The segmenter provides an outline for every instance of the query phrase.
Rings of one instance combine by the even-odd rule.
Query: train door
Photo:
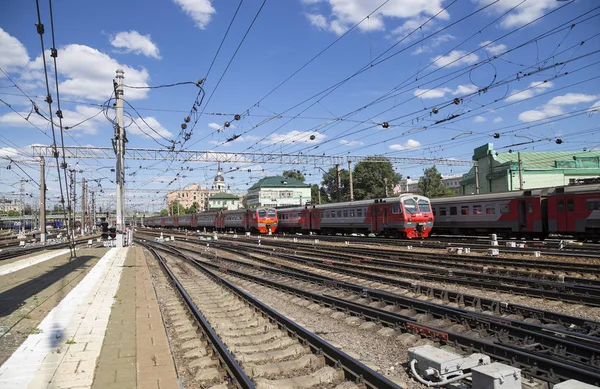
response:
[[[372,224],[372,230],[373,232],[377,232],[379,231],[378,218],[378,208],[376,205],[372,205],[371,208],[372,216],[371,214]]]
[[[382,228],[384,231],[387,227],[388,223],[388,214],[389,210],[387,206],[384,206],[383,213],[382,224]]]
[[[525,200],[519,200],[518,205],[518,232],[522,233],[527,232],[527,201]]]

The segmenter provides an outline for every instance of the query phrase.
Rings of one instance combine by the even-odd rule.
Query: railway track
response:
[[[277,243],[278,252],[273,252],[274,247],[262,246],[258,247],[247,245],[247,250],[266,253],[300,263],[323,268],[327,268],[338,272],[365,277],[388,282],[401,281],[393,277],[460,285],[501,292],[583,304],[591,306],[600,306],[600,288],[594,286],[564,283],[523,278],[504,277],[481,273],[456,271],[452,269],[444,268],[427,267],[413,264],[396,264],[392,262],[388,262],[374,266],[373,262],[367,258],[359,259],[340,254],[323,253],[319,248],[318,253],[312,252],[304,253],[303,247],[282,247]],[[405,271],[408,267],[412,271]],[[222,241],[215,243],[221,245]]]
[[[406,299],[401,303],[402,297],[383,294],[379,291],[295,271],[264,267],[238,261],[226,260],[221,258],[217,261],[205,259],[200,261],[187,256],[180,249],[164,248],[170,250],[184,258],[228,275],[248,280],[296,295],[315,303],[322,304],[332,309],[351,313],[365,320],[376,321],[392,328],[399,328],[403,331],[428,337],[442,344],[447,344],[460,349],[464,352],[471,352],[475,349],[485,353],[496,359],[516,365],[532,377],[554,383],[571,378],[576,378],[594,384],[600,383],[600,367],[596,356],[600,351],[596,337],[592,347],[570,338],[565,339],[559,330],[553,334],[550,328],[542,329],[522,323],[522,327],[514,326],[515,320],[502,321],[465,310],[447,308],[414,299]],[[342,298],[338,297],[341,288],[342,293],[349,291],[355,296]],[[465,332],[459,332],[461,327]]]
[[[202,264],[169,252],[168,259],[162,257],[152,244],[150,248],[196,318],[203,329],[222,365],[226,367],[227,374],[218,376],[215,371],[210,382],[204,382],[205,386],[223,383],[233,383],[239,387],[255,388],[298,388],[307,387],[330,388],[400,388],[395,384],[260,302]]]
[[[60,243],[50,244],[42,246],[20,248],[13,250],[0,252],[0,261],[11,259],[17,257],[35,253],[40,251],[56,249],[67,247],[69,246],[69,242],[62,242]],[[91,239],[96,237],[88,237],[81,239],[75,240],[75,245],[78,245],[86,243]]]

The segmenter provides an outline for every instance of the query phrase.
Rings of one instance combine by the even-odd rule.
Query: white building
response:
[[[208,210],[219,210],[223,209],[228,210],[236,210],[241,208],[240,196],[234,194],[228,193],[217,193],[209,197],[208,202]]]
[[[262,206],[279,207],[305,204],[307,202],[311,201],[311,186],[301,182],[292,178],[286,178],[281,176],[265,177],[259,181],[248,190],[247,199],[247,208],[252,209]]]
[[[394,193],[417,193],[419,190],[419,179],[412,179],[402,179],[398,185],[394,189]],[[442,182],[444,186],[452,190],[455,194],[460,194],[462,183],[462,175],[449,175],[447,176],[442,176]]]

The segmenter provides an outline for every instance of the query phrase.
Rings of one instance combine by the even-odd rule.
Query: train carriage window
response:
[[[533,207],[531,202],[528,202],[527,205],[527,212],[529,213],[533,213]]]
[[[461,206],[461,215],[469,215],[469,206]]]
[[[487,205],[486,208],[486,214],[495,214],[495,210],[496,210],[495,206],[491,205]]]
[[[439,215],[442,216],[446,216],[447,214],[447,208],[445,207],[440,207],[439,210]]]
[[[330,211],[325,211],[325,218],[329,218],[330,216]]]
[[[362,217],[363,215],[362,209],[357,209],[356,212],[357,217]]]
[[[568,199],[567,202],[567,210],[570,211],[574,211],[574,199]]]
[[[419,201],[418,199],[418,207],[420,212],[423,213],[427,213],[431,212],[430,202],[424,199],[420,199]]]
[[[337,210],[337,217],[340,218],[341,218],[342,213],[341,210]]]
[[[595,210],[600,210],[600,198],[591,198],[586,200],[586,210],[592,211]]]
[[[558,202],[557,207],[559,212],[564,212],[564,200],[558,200]]]
[[[500,205],[500,213],[502,214],[506,214],[510,213],[510,206],[507,204],[504,204]]]
[[[348,217],[348,210],[344,210],[343,212],[343,216],[344,218]]]
[[[350,217],[354,217],[355,216],[355,212],[353,208],[352,210],[349,210],[349,215]]]
[[[276,211],[272,209],[269,209],[268,212],[268,216],[272,218],[276,217]]]
[[[404,200],[404,208],[408,213],[413,214],[417,213],[417,202],[414,200],[409,198],[409,199]]]
[[[455,206],[451,206],[450,209],[450,215],[457,215],[457,207]]]
[[[400,212],[400,205],[398,204],[393,204],[392,207],[392,213],[395,214],[399,214]]]
[[[433,215],[436,216],[437,216],[437,208],[435,207],[433,207],[432,210]]]
[[[478,215],[482,214],[482,206],[480,205],[473,205],[473,213],[474,215]]]

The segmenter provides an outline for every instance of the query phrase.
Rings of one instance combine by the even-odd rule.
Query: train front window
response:
[[[424,199],[420,199],[418,202],[419,211],[422,213],[430,213],[431,211],[430,202]]]
[[[258,217],[263,218],[265,218],[267,214],[266,210],[262,209],[258,210]]]
[[[407,199],[403,201],[406,212],[413,214],[417,213],[417,203],[415,200],[411,199]]]
[[[273,209],[269,209],[268,211],[268,215],[271,219],[272,218],[276,217],[276,211]]]

